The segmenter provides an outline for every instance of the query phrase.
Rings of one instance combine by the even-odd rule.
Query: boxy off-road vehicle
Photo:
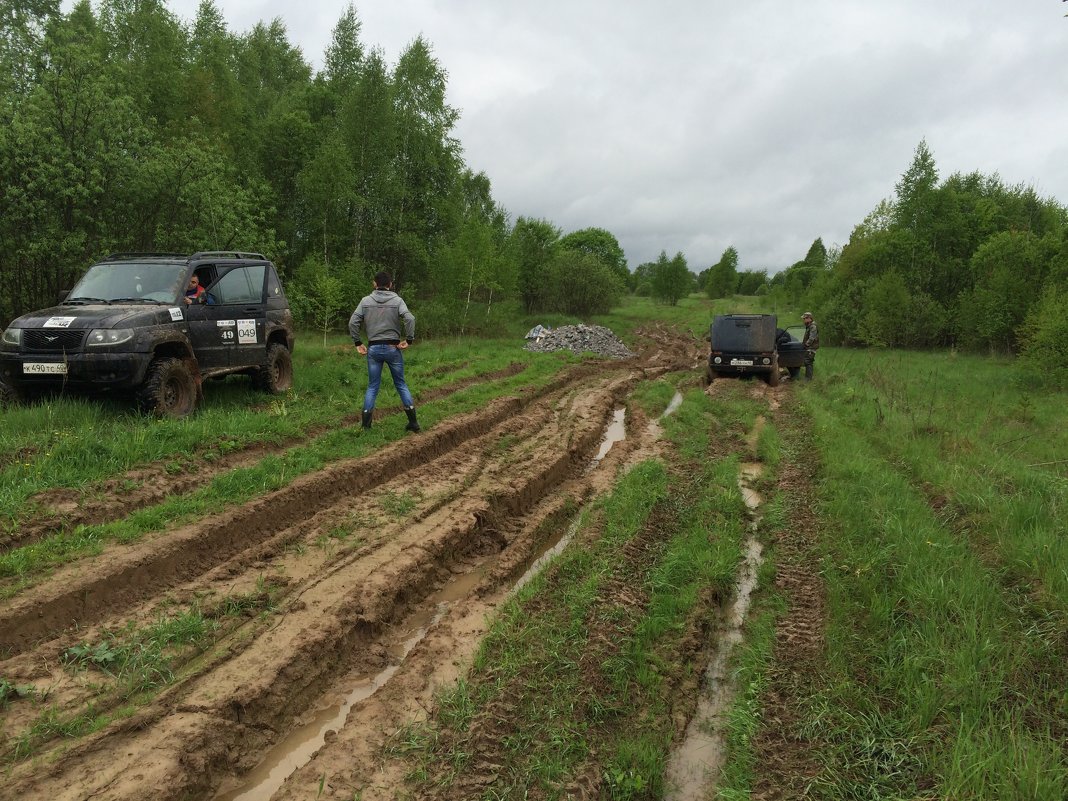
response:
[[[706,383],[710,383],[718,376],[734,376],[757,375],[765,379],[770,386],[778,386],[780,381],[780,368],[787,368],[792,378],[796,376],[804,360],[804,351],[800,343],[777,326],[777,316],[762,314],[715,315],[710,328],[709,341],[711,346],[706,372]]]
[[[293,319],[274,265],[258,253],[210,251],[190,255],[147,253],[114,254],[91,266],[74,288],[54,307],[20,316],[0,336],[0,400],[12,401],[48,390],[132,391],[141,410],[159,416],[182,417],[192,412],[202,396],[202,380],[234,373],[248,373],[257,387],[272,394],[282,393],[292,385]],[[185,294],[194,275],[205,290],[190,299]]]

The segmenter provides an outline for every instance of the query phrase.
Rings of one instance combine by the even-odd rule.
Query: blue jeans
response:
[[[388,366],[394,385],[400,397],[403,407],[409,408],[414,406],[414,400],[404,378],[404,365],[402,352],[397,346],[385,344],[368,345],[367,361],[369,379],[363,406],[363,411],[369,411],[374,409],[381,382],[381,377],[384,364]]]

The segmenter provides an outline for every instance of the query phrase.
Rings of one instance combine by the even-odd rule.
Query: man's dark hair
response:
[[[393,279],[390,273],[385,271],[379,271],[374,277],[375,286],[379,289],[386,289],[392,285]]]

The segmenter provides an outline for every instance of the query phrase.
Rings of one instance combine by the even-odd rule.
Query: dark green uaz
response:
[[[258,387],[269,393],[284,393],[292,384],[293,321],[275,266],[260,254],[212,251],[193,254],[115,254],[95,264],[57,306],[23,315],[12,322],[0,337],[0,390],[7,402],[55,390],[130,392],[143,411],[160,416],[181,417],[193,412],[202,396],[203,379],[235,373],[247,373]]]

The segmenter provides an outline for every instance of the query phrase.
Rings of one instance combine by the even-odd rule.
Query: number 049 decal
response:
[[[237,320],[237,332],[239,344],[253,344],[257,342],[257,332],[256,321],[253,319]]]

